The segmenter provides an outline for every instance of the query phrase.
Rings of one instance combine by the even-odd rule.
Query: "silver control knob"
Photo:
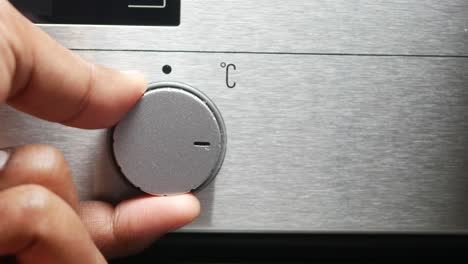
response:
[[[158,83],[150,86],[147,92],[136,105],[113,130],[113,150],[116,162],[124,176],[136,187],[147,193],[155,195],[169,195],[185,193],[197,190],[206,185],[216,176],[222,165],[226,150],[226,133],[224,123],[218,110],[211,100],[199,91],[189,86],[176,83]]]

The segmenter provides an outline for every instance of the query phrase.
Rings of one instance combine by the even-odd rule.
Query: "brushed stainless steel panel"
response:
[[[287,52],[304,53],[347,53],[370,54],[410,54],[468,56],[468,2],[464,0],[439,1],[435,0],[392,0],[388,1],[378,0],[296,0],[292,1],[276,0],[241,0],[231,1],[209,0],[182,0],[181,27],[134,27],[72,26],[43,26],[47,31],[68,47],[79,49],[119,49],[144,50],[235,51]]]
[[[224,117],[228,133],[228,151],[224,165],[215,182],[199,194],[203,208],[202,216],[184,230],[270,231],[331,232],[342,231],[365,232],[381,231],[386,232],[468,232],[468,58],[297,55],[161,52],[81,51],[81,55],[94,61],[121,69],[141,70],[153,81],[175,81],[190,84],[207,94],[217,105]],[[82,199],[99,198],[117,200],[134,194],[117,173],[111,157],[106,130],[88,131],[68,128],[38,120],[4,107],[0,112],[0,146],[37,142],[54,144],[63,150],[70,161]],[[231,71],[231,81],[238,83],[235,89],[226,88],[225,70],[220,66],[222,62],[236,64],[237,71]],[[163,74],[160,67],[169,63],[174,71],[169,75]]]

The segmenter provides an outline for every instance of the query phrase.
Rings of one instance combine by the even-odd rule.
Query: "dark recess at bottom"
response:
[[[224,234],[174,233],[163,238],[146,251],[139,255],[131,258],[117,260],[111,263],[253,263],[373,263],[392,262],[406,260],[436,260],[445,261],[450,258],[459,258],[468,259],[468,235],[331,235],[301,235],[245,234]]]

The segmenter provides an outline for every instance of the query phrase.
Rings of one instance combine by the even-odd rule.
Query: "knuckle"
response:
[[[72,173],[63,153],[57,148],[47,145],[25,145],[14,149],[7,168],[5,171],[5,186],[18,186],[28,184],[39,185],[43,186],[67,202],[75,208],[79,199],[76,196],[76,189],[73,180]]]
[[[52,192],[43,186],[31,184],[32,185],[24,185],[15,188],[15,193],[14,198],[9,202],[13,202],[16,209],[13,218],[9,217],[16,225],[22,227],[22,233],[31,235],[37,239],[43,239],[56,227],[53,223],[57,223],[57,217],[62,218],[69,213],[66,210],[67,208],[62,200]]]
[[[35,222],[39,219],[43,219],[48,213],[50,207],[53,202],[54,204],[54,195],[47,189],[39,185],[25,185],[18,188],[19,195],[18,198],[17,205],[21,213],[20,219],[24,221],[30,222],[31,221]]]
[[[48,157],[49,164],[47,165],[51,166],[55,165],[55,164],[63,162],[65,159],[63,154],[60,150],[55,147],[50,145],[45,145],[39,144],[37,145],[33,145],[37,152],[40,152],[37,154],[43,155]]]
[[[1,31],[5,31],[9,29],[8,28],[12,26],[13,19],[12,16],[12,11],[13,11],[9,3],[9,1],[5,0],[0,0],[0,29]],[[3,33],[7,33],[5,32],[0,32]]]
[[[12,76],[15,70],[15,59],[14,52],[12,48],[12,38],[15,34],[11,34],[8,11],[5,4],[0,0],[0,57],[2,58],[0,61],[0,102],[5,100],[8,96],[9,90],[12,80]]]
[[[51,181],[54,182],[65,177],[69,176],[69,171],[68,165],[62,152],[56,148],[52,146],[46,145],[34,145],[28,147],[34,149],[31,153],[31,159],[38,161],[35,169],[36,173],[36,177],[40,178],[47,182]]]
[[[3,57],[0,61],[0,73],[2,77],[0,79],[0,100],[6,100],[10,101],[19,95],[27,86],[30,79],[32,68],[31,63],[34,57],[34,52],[30,30],[31,23],[22,15],[7,0],[0,0],[0,57]]]
[[[121,213],[119,209],[119,207],[117,207],[115,211],[113,216],[112,229],[113,235],[116,241],[117,241],[120,243],[125,243],[126,237],[126,235],[121,231],[126,229],[123,225],[126,223],[122,222]]]
[[[51,216],[50,212],[53,207],[52,205],[57,202],[54,195],[46,189],[37,185],[24,185],[12,188],[0,192],[0,242],[2,240],[1,236],[6,235],[7,239],[12,236],[26,238],[31,236],[35,238],[40,235],[43,228],[48,223]],[[6,234],[1,231],[7,231]]]
[[[112,231],[115,242],[117,247],[120,248],[128,250],[128,249],[132,248],[132,234],[131,230],[132,230],[130,222],[126,218],[122,217],[121,210],[121,209],[118,205],[114,213],[112,225]]]
[[[78,102],[76,106],[74,111],[70,112],[66,118],[57,122],[66,125],[71,124],[75,121],[80,118],[84,111],[86,110],[90,103],[91,97],[92,92],[96,85],[97,75],[96,77],[97,72],[96,65],[92,63],[86,62],[86,66],[88,70],[86,84],[85,84],[83,93],[76,98],[78,98]]]
[[[0,22],[4,19],[8,12],[7,8],[8,6],[7,7],[8,1],[6,0],[0,0]]]

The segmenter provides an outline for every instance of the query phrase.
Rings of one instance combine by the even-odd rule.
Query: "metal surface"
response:
[[[171,195],[191,192],[209,184],[220,170],[225,154],[226,134],[223,122],[219,113],[216,108],[207,97],[191,87],[175,83],[158,83],[150,86],[147,93],[113,130],[113,153],[119,168],[132,185],[147,193],[157,195]]]
[[[182,22],[179,28],[135,27],[45,26],[46,30],[63,43],[88,59],[120,69],[142,71],[152,81],[177,81],[198,87],[214,101],[223,115],[229,132],[228,149],[224,165],[215,181],[198,195],[202,201],[202,215],[186,231],[341,232],[421,232],[444,233],[468,231],[468,46],[468,4],[465,0],[444,1],[309,1],[251,1],[185,0],[182,4]],[[119,200],[134,194],[125,181],[115,179],[116,172],[107,141],[107,131],[84,131],[36,120],[4,107],[0,112],[0,146],[37,142],[54,144],[64,151],[72,167],[81,197]],[[174,69],[170,75],[162,74],[161,67],[168,64]]]
[[[46,30],[70,48],[85,49],[171,50],[210,51],[223,51],[321,53],[442,55],[461,56],[468,56],[468,2],[464,0],[439,1],[435,0],[378,0],[330,0],[326,1],[314,0],[237,0],[233,1],[205,0],[182,0],[181,23],[177,28],[139,27],[49,26]]]

